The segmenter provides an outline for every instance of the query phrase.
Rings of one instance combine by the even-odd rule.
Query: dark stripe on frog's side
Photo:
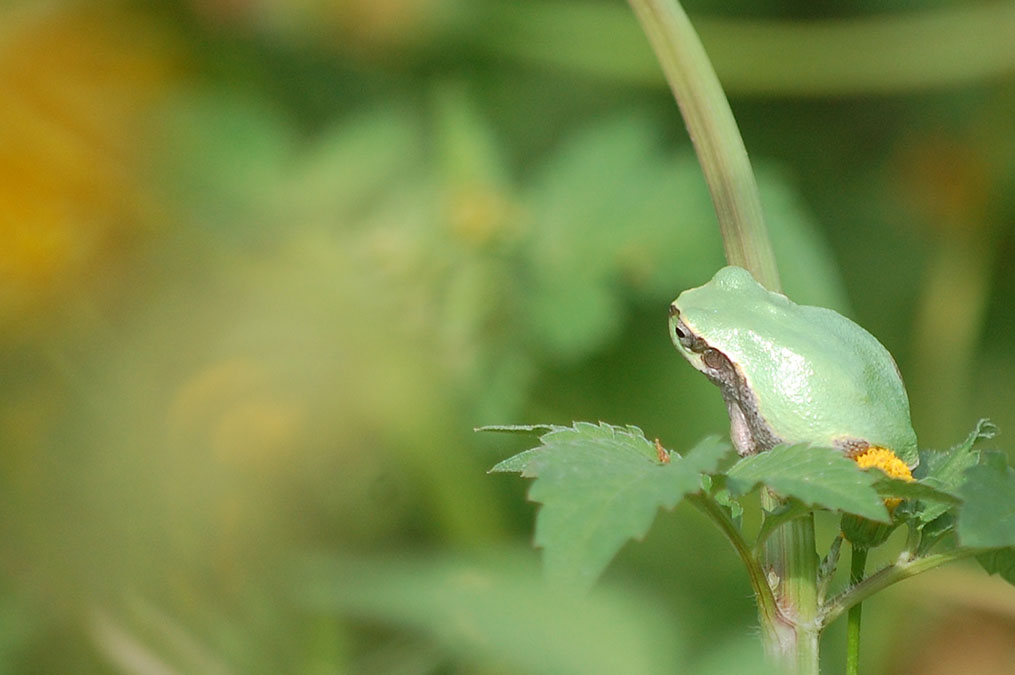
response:
[[[751,455],[770,449],[782,441],[760,416],[756,399],[753,392],[747,384],[743,373],[723,353],[708,347],[704,341],[696,336],[688,346],[694,352],[702,354],[702,361],[710,369],[704,373],[719,389],[726,405],[730,422],[730,434],[732,442],[741,456]]]

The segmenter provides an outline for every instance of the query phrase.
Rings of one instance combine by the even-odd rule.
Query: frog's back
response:
[[[910,465],[916,464],[916,437],[911,425],[908,397],[898,368],[888,350],[862,327],[834,311],[818,307],[793,305],[803,320],[794,323],[799,327],[794,330],[781,321],[779,311],[769,312],[769,319],[781,325],[769,327],[780,335],[782,355],[776,361],[780,367],[743,373],[755,391],[775,392],[768,400],[759,401],[759,409],[766,419],[779,419],[781,428],[774,431],[787,442],[827,443],[846,448],[867,444],[890,448]],[[762,320],[758,330],[742,336],[746,341],[763,342],[766,321]]]
[[[678,300],[682,314],[692,326],[708,326],[709,344],[725,354],[739,368],[761,414],[777,437],[792,443],[803,442],[848,447],[867,444],[890,448],[911,467],[917,463],[916,437],[910,422],[909,401],[898,369],[888,350],[862,327],[831,309],[795,304],[784,295],[766,290],[743,269],[731,267],[721,269],[707,286],[685,292]]]

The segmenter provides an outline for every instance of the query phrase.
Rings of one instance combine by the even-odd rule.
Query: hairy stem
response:
[[[720,506],[707,494],[688,495],[688,500],[703,513],[716,523],[736,551],[745,567],[758,604],[759,617],[766,645],[780,642],[779,627],[785,623],[763,569],[753,554],[750,546],[744,539],[739,530]]]
[[[985,549],[957,549],[947,552],[934,554],[914,559],[904,555],[899,561],[880,570],[831,599],[820,612],[819,619],[821,628],[826,626],[836,619],[843,613],[872,595],[895,583],[935,568],[946,563],[983,553]]]
[[[678,104],[710,190],[729,263],[743,267],[770,290],[781,290],[776,263],[764,223],[758,189],[745,147],[722,87],[691,23],[677,0],[628,0],[650,42]],[[778,525],[762,547],[762,565],[732,523],[710,497],[703,496],[694,502],[720,525],[745,564],[758,601],[759,617],[767,653],[789,673],[796,675],[816,675],[818,666],[817,575],[818,560],[815,550],[813,513]],[[762,500],[767,512],[774,512],[779,500],[765,489]]]
[[[818,640],[820,633],[818,621],[818,557],[816,552],[813,513],[791,520],[779,526],[763,547],[764,566],[769,578],[784,627],[779,633],[782,639],[779,645],[767,645],[770,654],[773,647],[777,647],[776,659],[787,673],[798,675],[818,675]],[[766,513],[776,511],[781,505],[780,499],[767,488],[761,488],[762,506]]]

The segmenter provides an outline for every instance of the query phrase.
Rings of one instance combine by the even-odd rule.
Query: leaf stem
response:
[[[858,675],[858,671],[862,603],[858,602],[848,610],[847,654],[846,669],[847,675]],[[866,565],[868,549],[851,546],[851,562],[849,582],[851,587],[858,584],[863,580]]]
[[[985,549],[962,548],[918,558],[910,558],[904,554],[899,561],[880,570],[834,597],[823,608],[819,615],[819,623],[822,628],[835,620],[843,613],[872,595],[895,583],[933,569],[947,563],[983,553]]]
[[[762,567],[754,556],[751,547],[743,537],[739,530],[726,513],[711,496],[702,493],[688,495],[687,499],[697,508],[719,526],[721,530],[736,551],[745,567],[758,604],[759,617],[766,645],[781,641],[779,634],[779,626],[785,624],[785,619],[782,615]]]
[[[680,109],[711,193],[723,239],[727,262],[746,268],[762,284],[771,290],[780,291],[780,284],[775,259],[765,228],[758,189],[746,150],[728,102],[708,57],[689,19],[677,0],[628,0],[653,48]]]

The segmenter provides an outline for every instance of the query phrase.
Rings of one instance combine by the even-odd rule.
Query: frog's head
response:
[[[767,293],[751,276],[746,270],[736,267],[726,267],[719,271],[707,285],[685,291],[669,306],[669,331],[671,340],[679,352],[697,369],[717,383],[730,383],[733,369],[729,356],[724,348],[729,334],[750,325],[750,317],[744,316],[760,305],[758,295]]]
[[[736,378],[735,368],[728,358],[720,351],[710,346],[708,342],[690,325],[682,318],[679,299],[670,305],[669,314],[669,331],[671,340],[677,349],[691,364],[695,368],[703,373],[711,380],[717,384],[731,386]]]
[[[730,418],[730,432],[732,440],[740,455],[748,455],[772,446],[779,440],[757,412],[755,399],[738,367],[722,352],[709,344],[700,334],[700,330],[681,314],[681,303],[683,296],[671,304],[669,326],[671,340],[682,355],[720,389]]]

